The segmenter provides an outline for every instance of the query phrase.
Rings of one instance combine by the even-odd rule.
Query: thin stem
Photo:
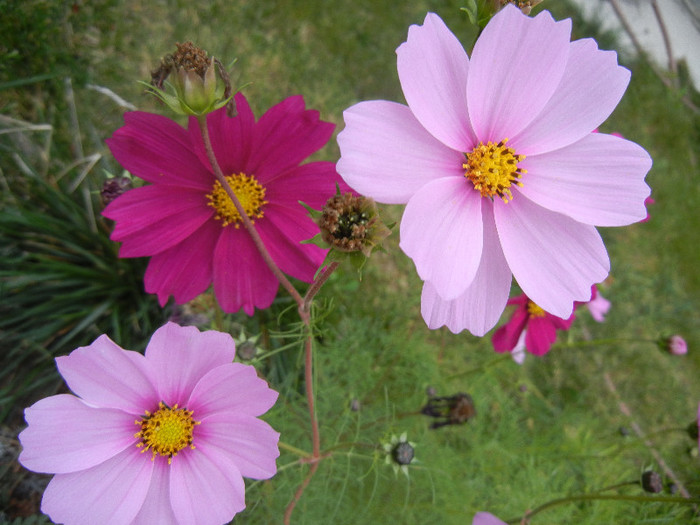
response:
[[[313,299],[320,289],[330,276],[337,268],[340,264],[337,262],[333,262],[328,267],[321,271],[321,273],[315,281],[310,286],[305,296],[301,307],[304,312],[309,312],[310,306]]]
[[[314,462],[310,464],[310,469],[306,477],[298,488],[292,500],[285,510],[283,521],[284,525],[290,525],[292,513],[297,503],[300,499],[305,489],[308,485],[311,479],[315,473],[319,465],[319,462]]]
[[[206,116],[199,116],[197,118],[205,149],[207,156],[216,177],[224,189],[231,200],[240,216],[244,226],[250,235],[256,247],[267,265],[281,284],[295,300],[300,307],[303,303],[302,297],[278,267],[270,255],[257,231],[225,177],[217,161],[213,150],[206,120]]]
[[[305,459],[310,457],[309,453],[298,448],[281,441],[279,441],[278,444],[279,448],[283,449]]]
[[[562,504],[578,501],[613,500],[658,503],[688,503],[695,504],[700,503],[700,499],[696,498],[689,499],[682,497],[658,497],[642,495],[621,495],[583,494],[559,498],[548,502],[530,511],[526,512],[522,518],[515,518],[505,521],[510,524],[528,523],[533,516],[549,508]]]

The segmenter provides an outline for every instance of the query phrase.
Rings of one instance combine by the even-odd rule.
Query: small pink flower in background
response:
[[[510,320],[493,334],[492,341],[496,352],[521,351],[524,333],[524,349],[533,354],[540,356],[547,353],[556,339],[556,330],[568,330],[573,322],[574,314],[565,320],[548,313],[523,294],[507,301],[509,305],[518,305]]]
[[[141,112],[125,113],[125,125],[106,141],[114,156],[126,170],[152,184],[127,191],[108,206],[102,214],[117,222],[110,239],[121,242],[120,257],[151,257],[145,276],[145,291],[157,294],[162,306],[171,294],[178,304],[186,303],[205,291],[212,283],[217,300],[225,312],[236,312],[242,308],[250,316],[256,308],[269,308],[278,290],[277,279],[267,266],[240,222],[240,217],[210,167],[195,117],[190,118],[188,130],[164,116]],[[255,225],[273,259],[283,272],[310,283],[326,252],[315,245],[299,243],[318,234],[318,228],[298,201],[319,208],[336,192],[336,184],[340,183],[341,191],[348,191],[331,162],[300,163],[328,142],[335,125],[319,120],[318,111],[306,110],[302,96],[290,97],[268,110],[257,122],[244,96],[239,93],[235,98],[238,116],[229,118],[224,107],[208,115],[207,121],[215,155],[231,186]]]
[[[479,512],[473,517],[472,525],[507,525],[507,523],[501,520],[492,514],[487,512]]]
[[[688,353],[687,344],[685,340],[679,335],[673,335],[668,339],[667,346],[669,352],[674,355],[684,355]]]
[[[630,72],[617,64],[616,53],[600,50],[591,38],[570,42],[571,20],[556,22],[546,10],[531,19],[509,4],[492,18],[477,41],[470,61],[459,41],[438,16],[429,12],[422,26],[410,26],[407,41],[397,49],[399,79],[408,106],[383,100],[362,102],[344,111],[346,127],[338,136],[341,156],[336,169],[352,188],[383,203],[406,204],[400,228],[401,248],[414,262],[423,285],[421,312],[430,329],[446,325],[455,334],[464,329],[481,336],[495,325],[506,306],[513,275],[524,292],[546,311],[563,319],[571,316],[575,301],[588,301],[592,284],[603,281],[609,270],[609,258],[596,226],[621,226],[642,220],[647,215],[643,204],[650,191],[643,180],[652,163],[648,153],[635,143],[614,136],[591,133],[614,109],[628,85]]]
[[[90,525],[97,523],[126,524],[184,523],[213,524],[227,523],[245,507],[243,476],[263,480],[275,475],[279,434],[257,417],[271,408],[279,395],[257,376],[254,367],[233,362],[236,347],[230,335],[214,331],[200,332],[195,328],[168,323],[154,333],[144,354],[123,350],[104,334],[91,344],[56,359],[59,371],[75,395],[63,394],[42,399],[24,411],[28,426],[19,436],[23,450],[18,460],[29,470],[55,474],[43,495],[41,510],[57,523]]]
[[[611,302],[602,296],[595,285],[591,289],[592,293],[591,299],[589,302],[585,303],[590,313],[594,320],[601,323],[605,321],[605,316],[611,308]]]

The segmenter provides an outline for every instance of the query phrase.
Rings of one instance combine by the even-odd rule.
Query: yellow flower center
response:
[[[253,223],[255,218],[262,218],[264,214],[261,208],[269,202],[264,199],[266,190],[253,176],[240,173],[225,177],[244,210]],[[221,183],[217,180],[213,186],[212,192],[205,196],[210,201],[206,204],[216,209],[215,219],[221,220],[224,227],[232,223],[239,228],[242,221],[241,216]]]
[[[510,189],[511,185],[523,186],[519,179],[528,171],[518,168],[518,163],[524,159],[525,155],[516,155],[514,149],[505,146],[509,139],[505,138],[497,144],[490,141],[485,145],[481,142],[469,153],[465,153],[466,162],[462,164],[465,171],[465,177],[469,179],[482,196],[492,198],[497,195],[507,204],[513,197]]]
[[[156,455],[167,456],[169,465],[179,451],[186,447],[195,448],[193,444],[193,434],[194,426],[201,423],[192,419],[193,411],[178,407],[176,403],[172,408],[160,401],[158,410],[153,413],[146,411],[142,419],[134,422],[142,428],[134,436],[142,440],[136,444],[136,448],[142,448],[142,453],[150,449],[152,453],[152,461]]]
[[[528,301],[527,305],[527,309],[528,313],[531,318],[540,318],[545,316],[546,312],[539,306],[532,301]]]

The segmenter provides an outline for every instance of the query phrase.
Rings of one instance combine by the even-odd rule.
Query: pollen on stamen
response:
[[[152,454],[151,461],[155,460],[157,454],[168,458],[168,464],[172,463],[172,459],[181,450],[187,447],[194,450],[193,437],[194,427],[201,423],[192,419],[193,411],[181,408],[176,404],[171,407],[160,401],[158,409],[154,412],[145,411],[141,419],[134,422],[142,428],[133,436],[140,439],[136,446],[142,454],[150,450]]]
[[[465,177],[471,181],[475,189],[480,192],[483,197],[493,198],[497,196],[507,204],[513,197],[511,186],[522,186],[521,177],[528,171],[518,167],[518,163],[525,159],[525,155],[517,155],[513,148],[505,147],[508,139],[506,138],[495,144],[490,141],[486,144],[480,143],[470,152],[465,154],[465,161],[462,165]]]
[[[225,177],[244,210],[253,223],[264,216],[263,207],[269,202],[264,199],[266,190],[253,175],[239,173]],[[206,195],[208,205],[216,210],[215,219],[222,221],[222,227],[232,224],[239,229],[242,218],[222,184],[217,180],[213,185],[211,193]]]

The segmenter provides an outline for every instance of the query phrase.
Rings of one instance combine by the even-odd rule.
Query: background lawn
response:
[[[348,267],[337,271],[318,297],[321,333],[315,346],[315,382],[323,451],[329,452],[295,510],[293,524],[464,524],[479,510],[487,510],[506,520],[559,497],[587,493],[638,479],[647,468],[662,473],[668,497],[673,475],[693,497],[700,496],[698,445],[684,430],[696,420],[700,389],[700,189],[698,167],[700,119],[680,98],[684,96],[700,106],[699,96],[681,79],[681,90],[669,90],[644,61],[622,56],[619,60],[633,72],[625,98],[600,131],[620,133],[647,148],[655,163],[647,179],[656,203],[650,206],[651,221],[624,228],[602,229],[613,267],[601,293],[614,304],[604,324],[597,324],[583,308],[573,326],[542,359],[529,355],[522,367],[493,351],[490,339],[426,328],[419,311],[421,283],[410,260],[398,249],[398,229],[386,240],[386,252],[373,255],[360,282]],[[409,24],[421,24],[427,11],[436,11],[469,50],[477,34],[456,1],[399,2],[302,0],[185,2],[179,0],[74,2],[0,0],[0,438],[0,522],[37,523],[38,502],[48,477],[26,472],[16,462],[23,407],[63,389],[52,359],[107,333],[125,348],[142,349],[155,328],[176,311],[170,304],[164,312],[143,290],[144,260],[118,260],[117,246],[108,239],[110,224],[101,218],[98,191],[108,174],[122,173],[103,142],[122,124],[123,106],[93,86],[105,87],[139,109],[168,114],[136,81],[148,81],[161,56],[175,51],[174,43],[192,40],[232,67],[232,82],[242,88],[257,116],[288,95],[303,94],[308,106],[343,129],[342,110],[366,98],[403,101],[396,71],[395,48],[405,40]],[[310,451],[309,423],[303,388],[302,355],[290,300],[281,292],[272,308],[253,317],[216,315],[210,294],[199,298],[177,315],[197,316],[202,326],[258,338],[259,355],[253,362],[281,397],[266,418],[287,445]],[[700,523],[690,505],[609,501],[576,501],[539,513],[532,523],[553,524]],[[276,524],[308,469],[284,448],[273,480],[247,483],[247,508],[235,523]],[[468,424],[433,430],[419,411],[428,400],[428,387],[440,395],[469,392],[478,413]],[[415,445],[416,460],[407,477],[387,466],[381,444],[404,432]],[[615,49],[615,35],[601,35],[563,1],[546,1],[556,18],[574,17],[574,37],[595,36],[602,48]],[[674,357],[656,347],[657,339],[681,333],[690,349],[686,356]],[[333,140],[312,159],[336,160],[340,152]],[[386,223],[401,220],[401,206],[381,206]],[[628,485],[603,494],[645,495],[638,486]],[[634,432],[637,427],[649,437],[647,443]]]

